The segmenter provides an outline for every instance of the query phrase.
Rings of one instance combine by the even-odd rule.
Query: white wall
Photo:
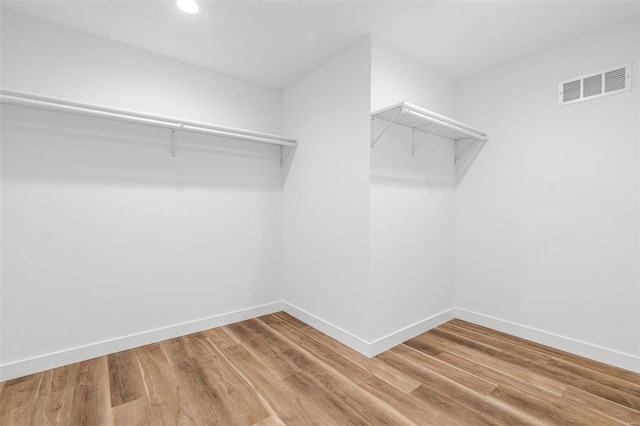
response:
[[[494,318],[495,325],[629,368],[640,370],[640,317],[638,228],[639,210],[639,102],[638,21],[623,25],[578,39],[463,81],[459,86],[458,117],[465,122],[480,123],[489,132],[490,140],[458,185],[456,204],[456,305],[463,310],[479,313],[478,320]],[[633,91],[561,107],[557,105],[557,82],[573,77],[630,62],[634,65]]]
[[[156,54],[6,10],[2,9],[1,43],[2,53],[1,76],[3,89],[33,92],[41,95],[152,113],[271,133],[280,133],[281,100],[280,91],[262,86]]]
[[[453,282],[454,268],[454,199],[455,183],[454,142],[420,132],[415,133],[416,156],[411,156],[411,133],[409,129],[393,124],[371,151],[370,220],[370,269],[373,306],[372,328],[378,338],[431,318],[453,308],[454,296]],[[372,55],[371,107],[373,111],[404,101],[418,105],[442,114],[452,114],[455,99],[455,86],[452,81],[432,71],[428,66],[380,41],[374,39]],[[377,136],[387,122],[375,120],[374,132]]]
[[[399,102],[405,101],[447,116],[453,116],[455,109],[455,94],[456,86],[453,80],[433,70],[426,64],[382,41],[373,38],[372,47],[371,95],[371,111],[379,110]]]
[[[369,319],[369,171],[370,41],[368,37],[346,50],[284,89],[284,133],[296,135],[302,141],[291,164],[284,187],[284,207],[283,217],[285,273],[284,300],[332,326],[332,330],[322,330],[334,334],[338,328],[343,330],[342,340],[367,338],[370,334]]]
[[[197,321],[280,301],[282,273],[281,238],[282,178],[277,147],[211,138],[203,135],[179,134],[180,147],[176,158],[170,155],[168,130],[2,105],[2,255],[1,322],[3,378],[78,360],[75,356],[89,357],[169,336],[216,325],[216,321]],[[153,54],[4,11],[2,18],[2,87],[82,101],[275,132],[280,130],[280,93]],[[174,327],[170,333],[155,332],[166,327]]]

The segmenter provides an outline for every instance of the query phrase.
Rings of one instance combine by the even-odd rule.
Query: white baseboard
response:
[[[620,352],[588,343],[552,333],[544,331],[463,309],[455,308],[455,315],[456,318],[522,338],[601,362],[632,371],[640,373],[640,356],[636,356]]]
[[[454,318],[454,308],[445,311],[380,338],[370,342],[359,337],[333,324],[287,302],[283,302],[284,306],[284,311],[307,324],[362,354],[368,357],[372,357],[427,331]]]
[[[640,357],[616,351],[562,336],[463,309],[453,308],[442,312],[373,341],[367,341],[331,323],[287,302],[275,302],[263,305],[183,323],[100,342],[0,365],[0,382],[19,377],[121,351],[245,320],[280,311],[284,311],[351,348],[368,357],[372,357],[452,319],[457,318],[572,353],[632,371],[640,373]]]
[[[0,365],[0,382],[58,367],[102,356],[193,333],[265,315],[283,310],[283,302],[274,302],[263,305],[178,324],[134,334],[114,339],[94,343],[5,364]]]
[[[363,339],[333,324],[310,313],[287,302],[283,302],[283,310],[287,313],[310,326],[335,339],[354,350],[370,358],[369,351],[370,343]]]
[[[370,352],[372,357],[432,329],[454,318],[455,309],[452,308],[435,315],[380,338],[370,343]]]

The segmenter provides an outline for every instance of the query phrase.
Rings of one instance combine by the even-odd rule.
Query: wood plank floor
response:
[[[284,313],[278,313],[7,381],[0,384],[0,425],[210,425],[352,425],[590,425],[640,425],[640,375],[497,332],[459,320],[453,320],[371,359],[363,356]]]

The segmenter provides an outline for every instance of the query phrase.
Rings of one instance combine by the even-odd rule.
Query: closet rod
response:
[[[431,117],[415,111],[407,110],[402,112],[404,113],[415,116],[431,122],[435,124],[439,125],[443,127],[451,127],[455,129],[455,130],[472,138],[478,139],[482,141],[487,141],[487,136],[476,131],[471,131],[457,125],[453,120],[449,121],[445,121],[437,118]]]
[[[212,135],[248,141],[288,147],[294,147],[298,145],[295,139],[269,134],[199,122],[155,115],[125,110],[116,109],[93,105],[73,102],[59,99],[49,98],[21,92],[0,89],[0,102],[15,105],[64,112],[128,122],[152,126]]]
[[[445,116],[425,109],[409,103],[404,103],[403,108],[403,113],[416,116],[444,127],[451,127],[460,132],[474,138],[484,141],[488,139],[487,135],[463,123]]]

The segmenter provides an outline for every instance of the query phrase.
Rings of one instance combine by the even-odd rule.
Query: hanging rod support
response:
[[[371,144],[371,148],[374,148],[375,145],[380,138],[388,129],[393,123],[396,119],[402,110],[402,107],[395,112],[395,113],[391,119],[382,130],[374,140],[373,135],[373,130],[371,133],[372,140]]]
[[[412,129],[411,139],[412,151],[412,156],[415,156],[415,154],[424,144],[424,142],[421,144],[416,148],[415,147],[414,139],[415,131],[421,129],[413,128]],[[432,131],[428,132],[428,136],[432,136],[434,133],[433,129]]]
[[[176,157],[177,145],[175,132],[177,131],[175,129],[171,129],[171,153],[173,157]]]
[[[466,155],[472,148],[477,145],[478,144],[473,143],[468,146],[464,151],[459,154],[461,155],[457,155],[458,149],[458,142],[462,141],[471,140],[472,142],[476,142],[477,141],[482,146],[486,143],[488,142],[488,138],[485,140],[480,140],[475,138],[469,137],[465,138],[461,138],[454,141],[455,143],[455,149],[454,164],[457,164],[459,158],[460,158]]]
[[[281,169],[285,165],[293,151],[297,148],[296,147],[288,146],[281,146],[280,149],[280,165]]]
[[[414,156],[415,156],[415,147],[414,143],[415,139],[415,129],[411,129],[411,155]]]

